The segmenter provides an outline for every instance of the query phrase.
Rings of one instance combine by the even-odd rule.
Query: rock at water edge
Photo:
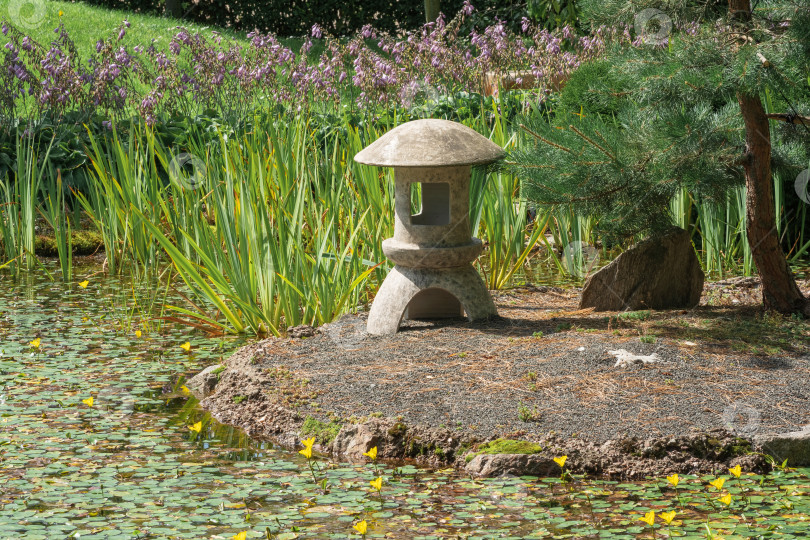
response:
[[[536,454],[479,454],[466,465],[465,470],[471,475],[485,478],[509,475],[520,476],[536,476],[540,477],[559,476],[560,468],[551,458]]]
[[[810,466],[810,425],[806,425],[801,431],[779,434],[772,434],[756,436],[754,441],[757,447],[764,453],[773,457],[779,465],[786,459],[788,465],[794,467],[803,467]]]
[[[215,364],[206,368],[202,371],[188,380],[185,385],[189,390],[197,399],[201,400],[213,393],[219,379],[218,373],[222,370],[223,366],[219,364]]]

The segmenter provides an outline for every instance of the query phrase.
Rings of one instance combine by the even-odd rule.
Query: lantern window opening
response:
[[[445,226],[450,224],[451,216],[450,184],[446,182],[410,182],[410,189],[411,213],[410,220],[412,225]]]

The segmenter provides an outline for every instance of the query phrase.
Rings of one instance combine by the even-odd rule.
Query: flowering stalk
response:
[[[462,24],[476,9],[466,1],[458,15],[448,23],[443,17],[398,37],[379,33],[368,24],[345,43],[335,39],[316,24],[297,54],[271,34],[249,33],[247,44],[231,40],[214,31],[207,35],[179,27],[165,49],[155,44],[127,46],[126,38],[130,23],[126,20],[108,36],[99,40],[91,58],[82,60],[61,19],[50,47],[41,45],[5,21],[0,28],[9,40],[0,70],[0,112],[14,119],[28,103],[35,103],[37,116],[48,114],[58,118],[73,110],[89,116],[98,110],[112,120],[136,112],[153,125],[161,115],[191,114],[202,109],[215,109],[235,124],[247,118],[252,111],[280,104],[299,112],[326,107],[339,108],[349,96],[353,104],[369,112],[378,106],[411,105],[418,94],[442,95],[461,91],[481,92],[481,81],[488,72],[516,72],[519,85],[525,82],[523,72],[534,78],[527,91],[535,101],[541,101],[580,64],[600,55],[611,41],[630,42],[628,29],[597,28],[589,36],[577,37],[568,26],[552,33],[524,20],[521,33],[511,32],[501,20],[481,30],[474,28],[468,36],[459,35]],[[307,58],[316,41],[323,41],[323,52],[313,60]]]

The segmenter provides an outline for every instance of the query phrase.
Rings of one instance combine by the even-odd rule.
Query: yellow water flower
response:
[[[198,433],[201,431],[202,427],[202,423],[203,422],[199,421],[194,424],[187,427],[193,432]]]
[[[247,531],[242,531],[232,537],[232,540],[246,540],[247,536]]]
[[[719,490],[722,489],[723,485],[724,485],[725,479],[721,477],[722,478],[718,478],[711,482],[708,483]]]
[[[305,439],[301,441],[304,446],[304,449],[298,452],[306,457],[304,458],[310,459],[312,456],[312,448],[315,442],[315,437],[310,437],[312,438]]]
[[[190,395],[191,393],[191,392],[187,386],[183,385],[180,388],[181,393],[185,395]]]
[[[368,451],[363,454],[364,455],[368,457],[372,460],[376,460],[377,456],[377,447],[375,446]]]
[[[364,535],[366,534],[367,530],[367,522],[363,520],[353,525],[353,527],[359,534]]]
[[[730,494],[726,494],[718,499],[727,506],[731,505],[732,500],[732,496]]]
[[[673,487],[677,487],[679,483],[679,476],[678,474],[674,474],[666,477],[667,480]]]
[[[89,284],[89,282],[88,280],[84,280],[78,284],[81,288],[85,289]]]
[[[370,482],[371,486],[378,491],[380,491],[381,490],[383,478],[381,476],[376,479],[371,481]]]
[[[659,515],[666,523],[668,525],[672,522],[675,517],[676,517],[677,513],[676,511],[671,511],[667,512],[661,512]]]
[[[638,519],[640,520],[648,524],[648,525],[653,526],[655,518],[655,511],[651,511],[647,513],[643,516]]]
[[[37,338],[28,343],[31,348],[37,349],[39,348],[41,343],[41,339],[39,338]]]
[[[93,407],[94,402],[94,398],[92,396],[88,398],[81,401],[83,402],[83,403],[90,407]]]
[[[562,456],[553,458],[553,461],[558,464],[561,468],[565,465],[567,458],[568,457],[564,455]]]
[[[136,338],[141,338],[142,336],[142,331],[140,330],[136,330],[135,333]]]
[[[181,348],[187,352],[189,352],[191,348],[191,346],[190,342],[186,342],[186,343],[180,345]]]
[[[739,478],[741,474],[741,467],[739,464],[734,467],[728,469],[729,471],[734,477]]]

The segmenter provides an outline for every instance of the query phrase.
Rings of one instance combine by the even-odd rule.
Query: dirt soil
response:
[[[500,318],[486,323],[470,323],[463,320],[406,321],[398,335],[378,337],[365,333],[365,314],[349,315],[313,331],[305,327],[292,333],[309,337],[268,339],[246,346],[229,359],[214,392],[202,402],[218,420],[244,428],[250,434],[294,447],[305,434],[317,435],[321,450],[352,458],[376,444],[383,459],[412,459],[423,465],[465,465],[464,454],[498,438],[538,442],[548,455],[568,454],[567,468],[589,474],[628,478],[657,474],[709,472],[738,462],[755,471],[769,467],[763,455],[751,452],[750,440],[757,434],[796,431],[810,422],[810,323],[761,311],[758,281],[749,278],[706,284],[701,305],[692,310],[600,313],[577,309],[579,290],[531,286],[495,294]],[[641,355],[657,355],[657,362],[617,367],[612,351],[620,349]]]

